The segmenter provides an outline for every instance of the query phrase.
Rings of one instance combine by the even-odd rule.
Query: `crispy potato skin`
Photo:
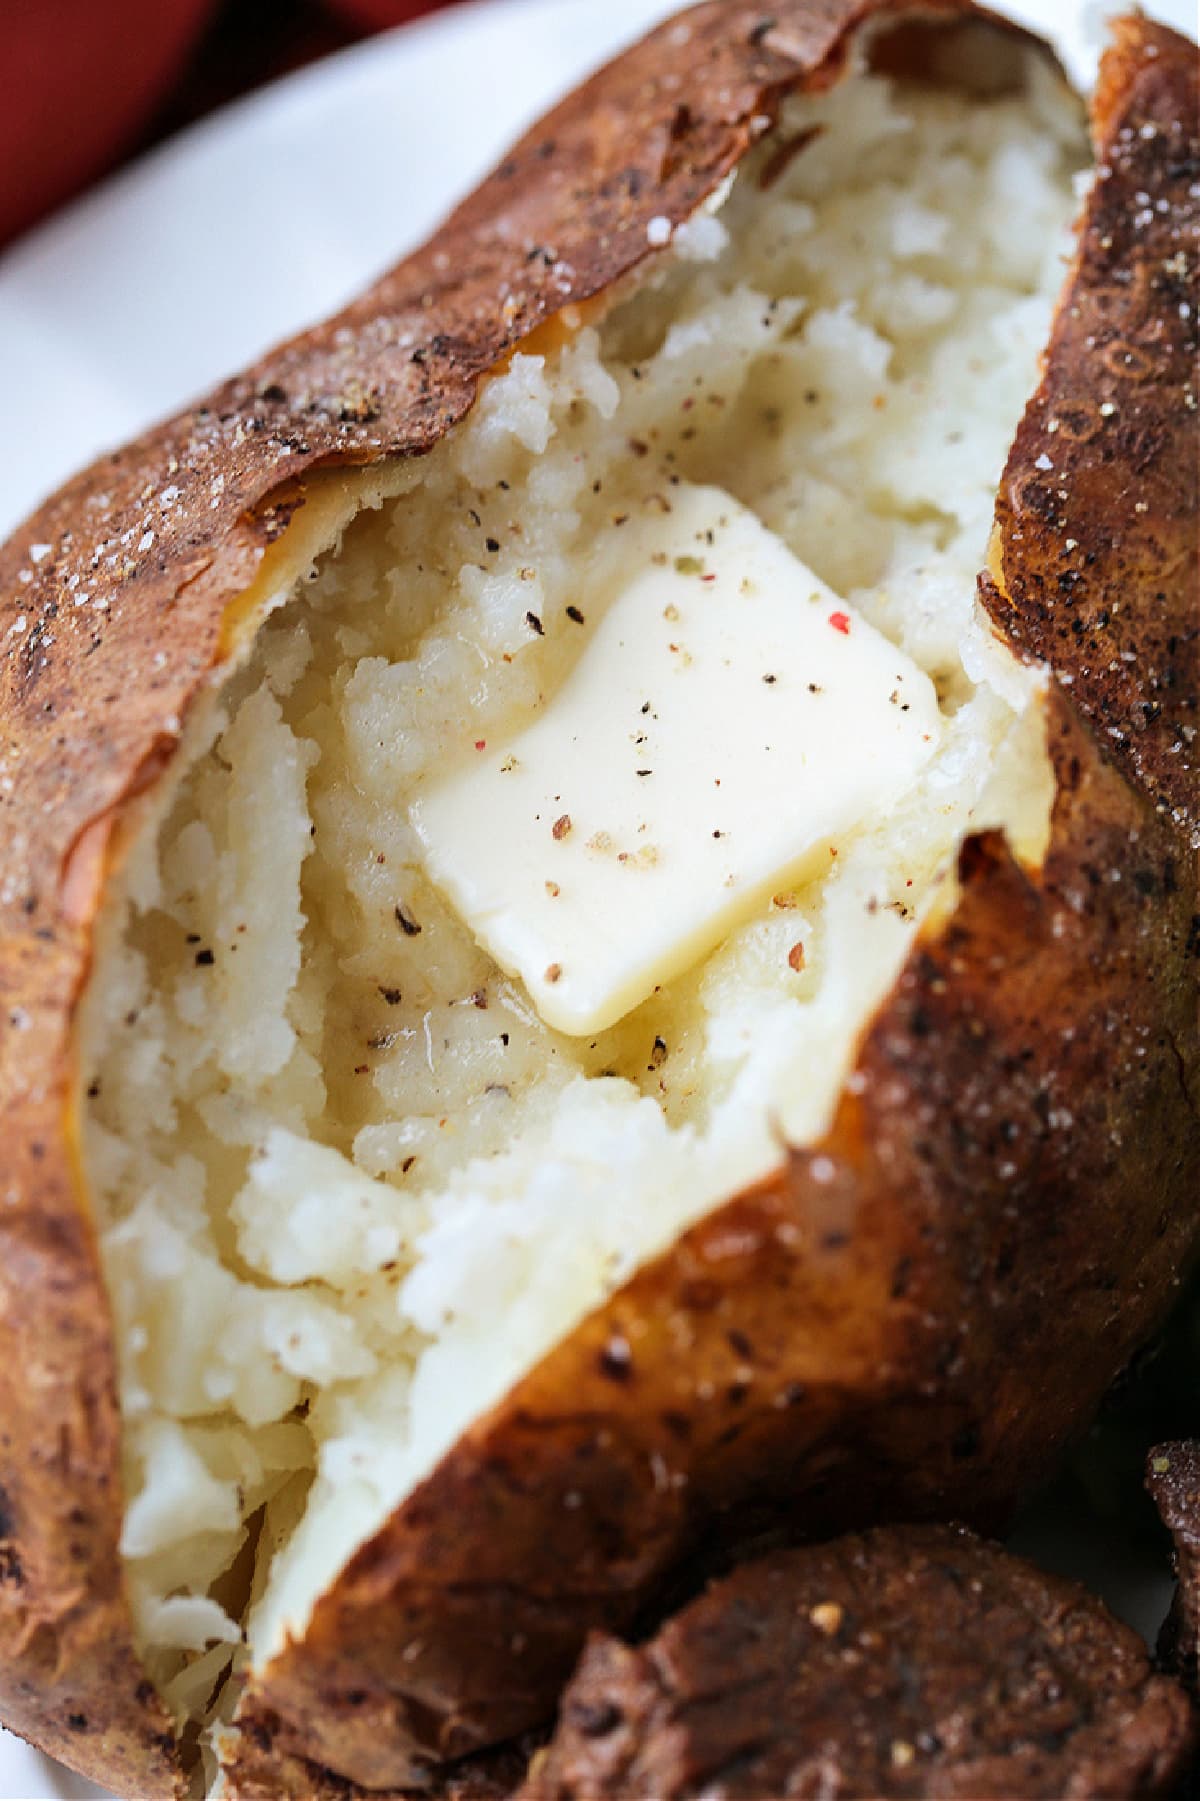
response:
[[[1196,138],[1196,48],[1162,27],[1124,20],[1104,71],[1094,106],[1101,173],[1088,206],[1069,294],[1056,319],[1043,382],[1020,425],[1001,488],[997,516],[1001,571],[989,598],[996,624],[1029,656],[1068,676],[1075,707],[1128,778],[1196,847],[1200,821],[1195,735],[1200,728],[1200,547],[1196,519],[1200,433],[1196,263],[1200,250],[1200,146]]]
[[[509,1801],[520,1789],[533,1758],[546,1745],[547,1727],[462,1759],[450,1766],[423,1771],[416,1787],[410,1783],[371,1791],[371,1801]],[[342,1801],[363,1791],[325,1767],[282,1750],[273,1732],[250,1725],[237,1748],[234,1792],[239,1801],[278,1801],[281,1796],[303,1797],[305,1801]]]
[[[1147,1456],[1146,1487],[1173,1542],[1173,1558],[1177,1583],[1170,1611],[1161,1628],[1157,1646],[1157,1665],[1178,1677],[1195,1700],[1200,1688],[1200,1442],[1194,1439],[1158,1445]]]
[[[707,1589],[638,1647],[594,1634],[562,1698],[554,1737],[532,1767],[518,1801],[695,1801],[756,1801],[785,1796],[902,1797],[909,1801],[1049,1801],[1176,1797],[1196,1743],[1196,1716],[1182,1688],[1154,1672],[1143,1641],[1087,1592],[953,1525],[891,1526],[753,1559]]]
[[[681,1553],[763,1516],[806,1525],[903,1510],[988,1514],[1042,1467],[1160,1315],[1195,1244],[1199,1177],[1194,746],[1181,730],[1196,702],[1196,424],[1187,339],[1197,314],[1193,249],[1177,268],[1198,173],[1193,49],[1139,22],[1110,57],[1096,117],[1107,164],[1047,366],[1004,482],[998,558],[985,596],[1006,632],[1074,685],[1051,687],[1047,720],[1060,787],[1046,869],[1030,875],[991,839],[966,848],[958,913],[918,951],[872,1029],[826,1145],[796,1157],[779,1181],[727,1204],[631,1281],[467,1436],[321,1602],[306,1644],[281,1656],[246,1703],[232,1794],[300,1794],[429,1780],[431,1760],[459,1755],[544,1718],[589,1626],[624,1627]],[[191,705],[221,669],[224,616],[298,509],[312,471],[425,453],[469,410],[481,376],[563,307],[596,296],[647,258],[649,217],[686,218],[765,129],[786,91],[836,80],[857,26],[892,9],[887,0],[716,0],[690,16],[687,42],[666,26],[550,114],[429,244],[346,310],[64,488],[0,552],[0,1401],[0,1717],[68,1762],[125,1794],[169,1795],[180,1780],[168,1720],[138,1666],[120,1568],[119,1417],[109,1308],[72,1150],[73,1021],[88,970],[110,832],[126,803],[165,769]],[[1085,310],[1107,344],[1139,347],[1145,361],[1105,367],[1122,407],[1102,436],[1077,439],[1069,523],[1030,473],[1061,396],[1101,397]],[[1132,234],[1122,197],[1144,190],[1167,207]],[[1063,579],[1076,568],[1073,625],[1063,630]],[[966,0],[936,0],[939,17],[974,14]]]

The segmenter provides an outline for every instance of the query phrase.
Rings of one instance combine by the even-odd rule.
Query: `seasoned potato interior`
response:
[[[1044,848],[1052,791],[1035,672],[1018,667],[981,621],[975,601],[1000,472],[1049,328],[1085,144],[1078,114],[1044,66],[1031,60],[1024,92],[984,99],[861,72],[831,94],[791,104],[777,134],[609,312],[511,358],[462,425],[428,458],[396,469],[264,624],[235,674],[190,727],[181,777],[136,838],[106,917],[83,1024],[82,1147],[117,1323],[126,1434],[124,1552],[146,1660],[180,1722],[208,1715],[232,1659],[268,1660],[347,1560],[480,1411],[681,1228],[825,1130],[861,1034],[931,909],[945,902],[965,833],[999,825],[1031,863]],[[622,535],[702,485],[735,500],[933,682],[941,733],[917,783],[841,836],[819,868],[761,900],[711,950],[602,1032],[569,1036],[547,1027],[521,981],[498,968],[430,875],[409,811],[428,786],[539,718],[586,656],[607,604],[589,572],[622,563]],[[710,732],[733,745],[754,721],[720,715]]]

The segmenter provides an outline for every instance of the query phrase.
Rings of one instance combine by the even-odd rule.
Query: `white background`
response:
[[[12,530],[31,507],[81,463],[184,403],[276,340],[331,311],[432,229],[446,209],[496,161],[512,137],[587,70],[675,6],[677,0],[479,0],[328,59],[203,121],[0,256],[0,386],[7,429],[0,434],[0,535]],[[1105,14],[1118,8],[1096,0],[992,0],[1053,40],[1077,84],[1089,85]],[[0,1801],[43,1801],[101,1793],[0,1732]],[[1195,35],[1196,0],[1157,0],[1145,8]]]

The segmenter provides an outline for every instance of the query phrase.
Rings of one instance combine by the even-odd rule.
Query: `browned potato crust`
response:
[[[1146,1485],[1172,1540],[1177,1587],[1169,1615],[1163,1625],[1157,1648],[1160,1665],[1178,1675],[1195,1696],[1200,1668],[1200,1441],[1187,1440],[1155,1446],[1148,1457]]]
[[[963,1801],[1057,1801],[1061,1797],[1143,1797],[1172,1794],[1196,1738],[1192,1709],[1179,1686],[1153,1673],[1143,1641],[1087,1592],[953,1526],[889,1527],[757,1559],[714,1585],[636,1649],[612,1638],[593,1637],[565,1693],[554,1738],[532,1765],[521,1801],[689,1801],[760,1801],[767,1796],[959,1797]]]
[[[589,1626],[620,1627],[699,1536],[774,1512],[811,1521],[906,1510],[989,1514],[1036,1476],[1161,1315],[1198,1236],[1196,859],[1197,529],[1194,250],[1198,142],[1194,49],[1167,30],[1131,20],[1108,59],[1097,108],[1099,183],[1048,359],[1004,482],[988,603],[1001,627],[1057,672],[1047,712],[1059,789],[1046,867],[1033,876],[994,838],[966,846],[959,910],[921,945],[871,1030],[827,1143],[794,1157],[786,1178],[729,1202],[633,1279],[470,1432],[323,1599],[310,1631],[248,1699],[232,1792],[259,1793],[267,1757],[283,1792],[312,1792],[314,1763],[364,1786],[388,1787],[545,1717]],[[426,452],[471,407],[480,377],[565,305],[588,300],[646,259],[649,218],[686,219],[769,123],[786,91],[836,80],[857,26],[890,8],[884,0],[715,1],[695,12],[686,49],[657,32],[549,115],[429,244],[345,311],[65,487],[0,552],[0,1108],[6,1143],[0,1235],[0,1715],[17,1730],[124,1793],[170,1793],[178,1773],[167,1717],[136,1662],[119,1560],[118,1410],[107,1300],[77,1175],[72,1125],[73,1025],[122,804],[162,774],[193,701],[227,652],[227,613],[304,502],[310,471]],[[566,294],[529,246],[550,241],[577,273]],[[150,501],[170,481],[180,498],[146,544]],[[924,8],[954,20],[976,10],[961,0]],[[1057,467],[1047,482],[1034,469],[1045,442]]]

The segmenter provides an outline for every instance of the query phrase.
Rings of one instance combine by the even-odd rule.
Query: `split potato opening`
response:
[[[654,258],[598,311],[564,317],[487,379],[472,414],[426,458],[363,475],[319,477],[233,620],[225,682],[191,720],[171,784],[131,812],[120,878],[102,921],[80,1038],[80,1151],[117,1323],[126,1436],[123,1550],[146,1664],[183,1729],[230,1717],[240,1674],[303,1635],[314,1601],[466,1429],[603,1299],[692,1222],[823,1136],[865,1030],[924,926],[953,902],[957,854],[968,834],[998,827],[1030,866],[1043,855],[1053,794],[1037,670],[1016,662],[976,607],[999,476],[1050,329],[1086,145],[1080,113],[1044,59],[1006,45],[1006,82],[919,81],[898,38],[829,93],[788,102],[777,130],[684,228],[651,220]],[[969,33],[960,56],[995,73]]]

